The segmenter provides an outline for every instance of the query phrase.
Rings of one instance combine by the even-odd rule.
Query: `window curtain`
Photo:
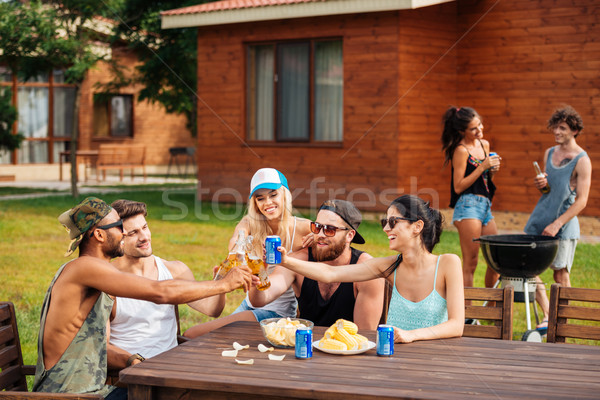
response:
[[[18,163],[44,163],[48,162],[48,143],[44,141],[28,141],[29,138],[39,139],[48,137],[48,111],[49,107],[48,102],[49,88],[25,87],[19,87],[17,96],[19,117],[18,120],[18,131],[22,133],[26,138],[18,151]]]
[[[310,48],[308,43],[294,43],[292,44],[282,44],[278,46],[278,101],[277,126],[278,138],[282,140],[309,140],[309,75],[310,71],[309,60],[309,52]]]
[[[343,141],[343,76],[342,41],[325,41],[315,43],[315,70],[314,77],[315,81],[314,86],[315,93],[314,100],[314,135],[315,141]]]
[[[114,96],[110,99],[111,105],[111,133],[113,137],[131,137],[132,135],[131,129],[132,107],[132,100],[130,96]]]
[[[53,91],[54,110],[53,111],[53,137],[71,137],[73,126],[73,116],[75,105],[75,99],[76,89],[69,87],[55,87]]]
[[[249,138],[253,140],[274,140],[274,88],[274,45],[262,45],[249,47],[248,90],[248,125]]]
[[[11,162],[11,153],[5,150],[1,150],[0,153],[0,164],[10,164]]]

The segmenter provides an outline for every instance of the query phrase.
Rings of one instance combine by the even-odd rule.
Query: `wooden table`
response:
[[[84,180],[87,181],[87,163],[94,164],[94,166],[100,152],[96,150],[77,150],[76,153],[76,157],[84,162],[86,166],[84,169]],[[67,160],[68,156],[70,156],[70,151],[61,151],[59,157],[59,180],[62,181],[63,179],[63,159]]]
[[[226,398],[269,399],[309,398],[314,399],[375,399],[388,398],[433,399],[560,399],[583,398],[598,399],[600,395],[600,346],[536,343],[487,339],[465,338],[426,341],[407,344],[396,344],[394,357],[378,357],[374,349],[361,355],[347,356],[325,354],[314,348],[313,359],[301,360],[295,359],[293,349],[276,349],[274,353],[287,355],[282,362],[271,361],[256,349],[259,343],[268,344],[262,335],[259,325],[253,322],[237,322],[189,342],[121,372],[120,380],[128,385],[129,399],[222,399]],[[221,357],[222,349],[231,348],[233,341],[250,345],[250,349],[241,351],[237,359],[254,359],[254,365],[238,365],[233,358]],[[314,338],[320,338],[325,330],[321,327],[315,327]],[[372,341],[375,337],[375,331],[362,332]]]

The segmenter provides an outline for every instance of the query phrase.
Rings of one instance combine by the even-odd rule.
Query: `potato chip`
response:
[[[237,342],[234,342],[233,344],[233,348],[236,350],[241,350],[248,349],[249,347],[249,345],[245,345],[245,346],[242,345]]]
[[[269,354],[268,356],[269,360],[277,361],[281,361],[285,358],[285,354],[283,355],[279,355]]]
[[[242,360],[235,359],[235,360],[238,364],[249,365],[253,365],[254,363],[254,359]]]
[[[238,353],[238,350],[234,349],[235,350],[225,350],[222,352],[222,356],[225,357],[236,357]]]
[[[257,346],[259,351],[262,353],[267,352],[271,352],[275,349],[272,347],[268,347],[266,346],[261,343]]]

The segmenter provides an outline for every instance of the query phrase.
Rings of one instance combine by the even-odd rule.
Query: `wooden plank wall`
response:
[[[434,206],[445,208],[449,201],[450,167],[444,168],[440,147],[441,117],[449,105],[472,106],[483,116],[485,136],[503,159],[503,166],[497,177],[498,194],[494,201],[494,210],[530,212],[540,194],[529,184],[533,176],[531,161],[541,159],[544,149],[554,144],[553,139],[545,130],[547,118],[560,103],[570,103],[581,113],[586,127],[578,142],[589,152],[593,165],[598,165],[600,118],[594,111],[600,101],[600,52],[599,7],[591,0],[502,0],[460,0],[441,5],[406,11],[290,20],[200,28],[198,33],[199,127],[198,145],[199,193],[211,199],[217,191],[238,193],[238,197],[230,195],[231,201],[244,201],[247,195],[250,178],[256,169],[267,166],[278,168],[287,176],[295,196],[295,205],[317,207],[323,199],[330,197],[347,198],[356,202],[361,209],[382,209],[399,193],[417,193],[432,200]],[[306,38],[342,37],[344,45],[344,142],[341,148],[298,146],[245,146],[245,75],[244,44],[249,42]],[[583,215],[600,215],[600,187],[592,185],[591,198]]]
[[[503,166],[496,179],[498,190],[492,209],[531,212],[540,195],[531,184],[533,176],[532,161],[542,161],[544,150],[554,144],[554,137],[546,131],[546,122],[556,107],[564,103],[572,105],[582,116],[585,128],[576,141],[588,152],[595,170],[600,164],[600,112],[600,28],[600,3],[592,0],[504,0],[500,2],[493,0],[459,0],[459,34],[469,31],[459,45],[458,68],[458,104],[474,106],[482,116],[485,128],[484,134],[493,147],[503,158]],[[600,186],[597,179],[593,179],[588,205],[582,214],[596,216],[600,215]]]
[[[450,167],[443,168],[443,156],[441,152],[441,118],[447,107],[456,103],[456,51],[454,47],[456,34],[456,3],[452,2],[439,6],[403,11],[397,16],[400,29],[398,52],[399,56],[399,71],[398,112],[399,116],[397,185],[399,191],[416,194],[430,201],[434,208],[447,208],[449,201]]]
[[[99,90],[95,86],[96,82],[104,83],[113,79],[109,67],[102,62],[89,71],[87,77],[82,86],[81,110],[79,119],[80,127],[80,136],[79,149],[97,149],[100,143],[112,143],[116,144],[123,142],[146,145],[146,160],[148,165],[168,165],[170,155],[168,151],[169,147],[181,147],[196,146],[195,139],[186,127],[186,119],[184,115],[167,114],[161,105],[135,101],[141,88],[133,87],[122,89],[120,93],[134,95],[134,135],[132,139],[93,139],[93,94]],[[131,51],[121,48],[114,48],[112,56],[119,59],[121,63],[128,66],[130,71],[139,63],[136,56]]]
[[[395,187],[397,162],[396,146],[398,126],[395,108],[386,114],[397,98],[397,43],[398,29],[396,16],[392,13],[367,14],[253,23],[199,29],[198,40],[198,93],[200,98],[198,140],[199,194],[212,199],[217,191],[242,193],[238,200],[247,199],[250,180],[254,172],[260,167],[273,167],[281,170],[287,177],[295,197],[294,205],[315,208],[325,199],[330,197],[345,198],[355,202],[361,209],[373,208],[380,204],[378,196],[384,189]],[[312,146],[245,146],[245,73],[244,44],[250,42],[322,37],[341,37],[343,41],[344,73],[344,145],[339,148]],[[223,195],[218,200],[225,201],[227,196]]]

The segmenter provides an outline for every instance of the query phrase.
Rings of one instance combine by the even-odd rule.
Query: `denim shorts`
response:
[[[251,307],[245,298],[238,308],[231,314],[233,314],[244,311],[252,311],[254,315],[258,322],[264,319],[271,318],[283,318],[279,314],[273,311],[260,308],[255,308]]]
[[[491,201],[485,197],[473,194],[465,194],[460,196],[454,208],[452,222],[461,221],[464,219],[477,219],[481,221],[483,225],[487,225],[493,218],[491,211]]]

